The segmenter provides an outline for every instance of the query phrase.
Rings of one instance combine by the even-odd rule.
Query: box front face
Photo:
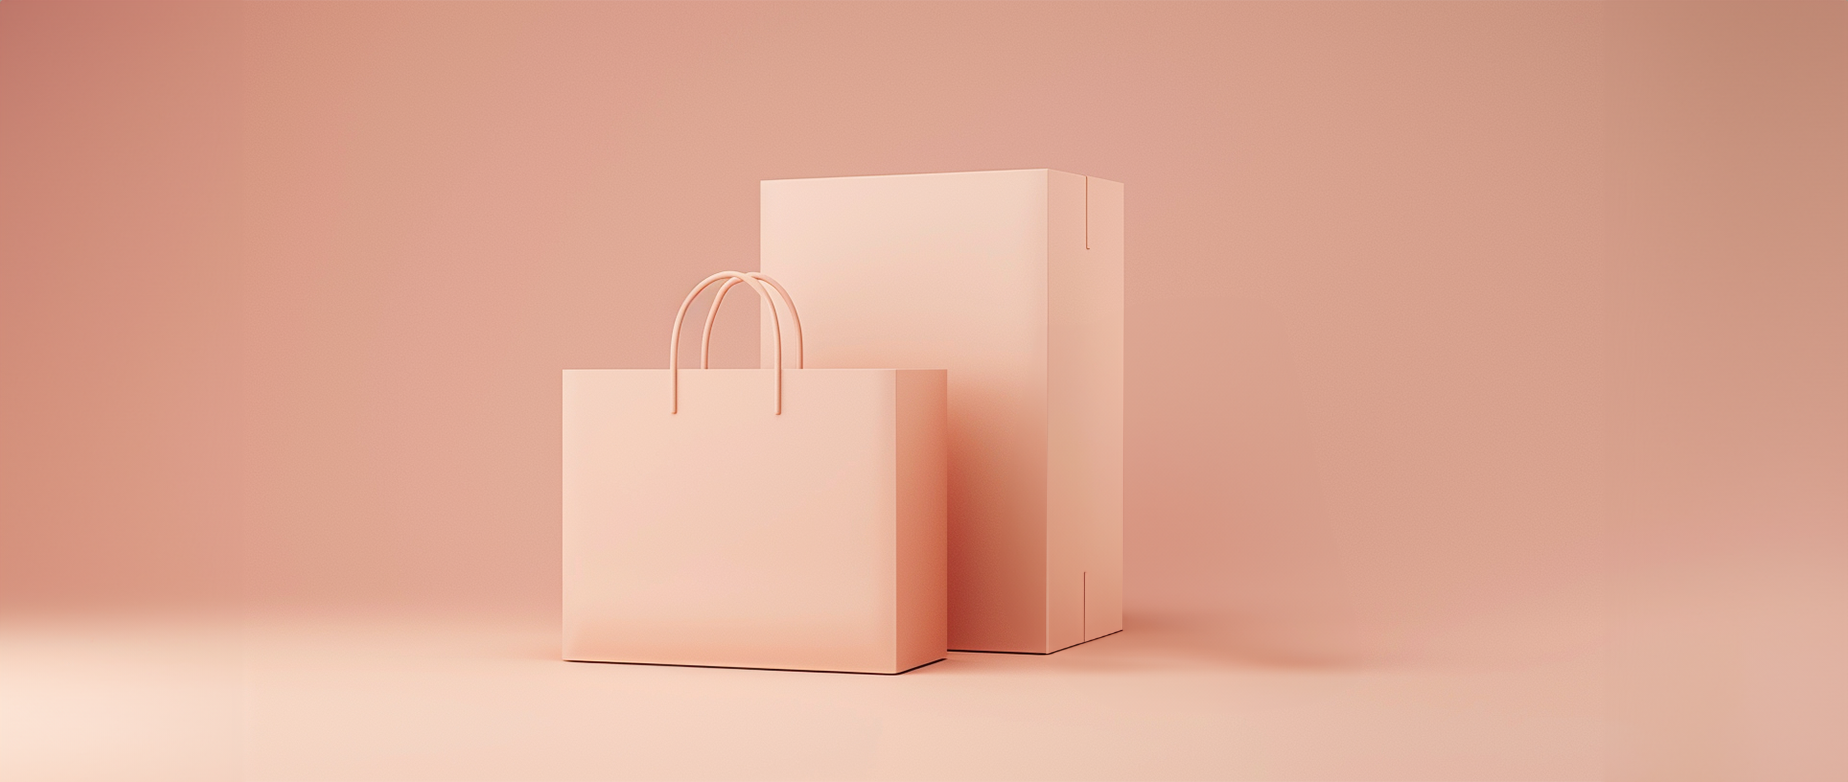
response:
[[[800,308],[810,366],[943,368],[949,370],[949,580],[951,649],[1046,652],[1046,230],[1046,171],[1032,171],[772,181],[762,183],[762,271],[786,285]]]
[[[575,370],[565,372],[564,424],[565,646],[566,659],[895,673],[898,602],[895,559],[897,483],[892,372],[785,371],[783,414],[774,415],[774,372],[762,370],[682,370],[678,414],[670,414],[669,377],[665,370]]]

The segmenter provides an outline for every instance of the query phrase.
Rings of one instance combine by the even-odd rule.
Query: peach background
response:
[[[1841,779],[1848,760],[1827,745],[1848,730],[1848,404],[1848,7],[1840,3],[610,4],[52,4],[0,2],[0,476],[0,689],[4,721],[39,738],[0,750],[36,778],[109,778],[112,764],[183,778],[694,778]],[[1066,659],[958,658],[900,695],[863,684],[820,684],[830,702],[790,681],[618,673],[508,673],[457,650],[542,665],[558,613],[558,368],[655,366],[681,292],[711,269],[754,266],[758,179],[1040,166],[1126,182],[1129,250],[1127,634]],[[744,742],[766,765],[731,765],[635,748],[617,765],[585,725],[633,729],[662,747]],[[491,688],[476,701],[543,718],[488,717],[442,699],[441,671]],[[718,352],[735,365],[750,355],[752,313],[739,305]],[[797,734],[747,738],[793,715],[833,738],[810,745]],[[1073,691],[1100,709],[1009,710]],[[209,618],[239,603],[242,632]],[[339,732],[355,718],[388,740]]]

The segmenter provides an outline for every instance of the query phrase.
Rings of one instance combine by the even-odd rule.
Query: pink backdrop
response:
[[[1182,633],[1193,650],[1235,666],[1490,666],[1604,659],[1609,773],[1670,778],[1837,779],[1848,770],[1813,743],[1848,731],[1839,661],[1848,658],[1848,232],[1848,7],[1841,4],[459,4],[57,5],[0,3],[0,358],[1,606],[14,615],[205,606],[236,597],[256,616],[464,616],[554,622],[559,591],[559,368],[663,366],[666,328],[686,287],[716,268],[755,268],[759,179],[1047,166],[1126,182],[1129,273],[1127,614],[1130,631]],[[740,301],[717,353],[735,365],[751,355],[753,313]]]

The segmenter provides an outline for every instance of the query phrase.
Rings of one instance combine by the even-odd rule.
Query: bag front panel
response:
[[[753,667],[893,672],[896,630],[896,470],[892,371],[818,370],[785,371],[782,415],[773,414],[773,370],[682,370],[679,413],[669,413],[669,373],[659,370],[580,370],[565,373],[565,574],[566,654],[571,659]]]

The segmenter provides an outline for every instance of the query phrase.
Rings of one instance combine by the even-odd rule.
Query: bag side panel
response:
[[[897,582],[898,599],[897,666],[901,671],[946,657],[948,640],[947,565],[948,458],[947,445],[947,372],[940,370],[896,370],[896,406],[898,499]]]

